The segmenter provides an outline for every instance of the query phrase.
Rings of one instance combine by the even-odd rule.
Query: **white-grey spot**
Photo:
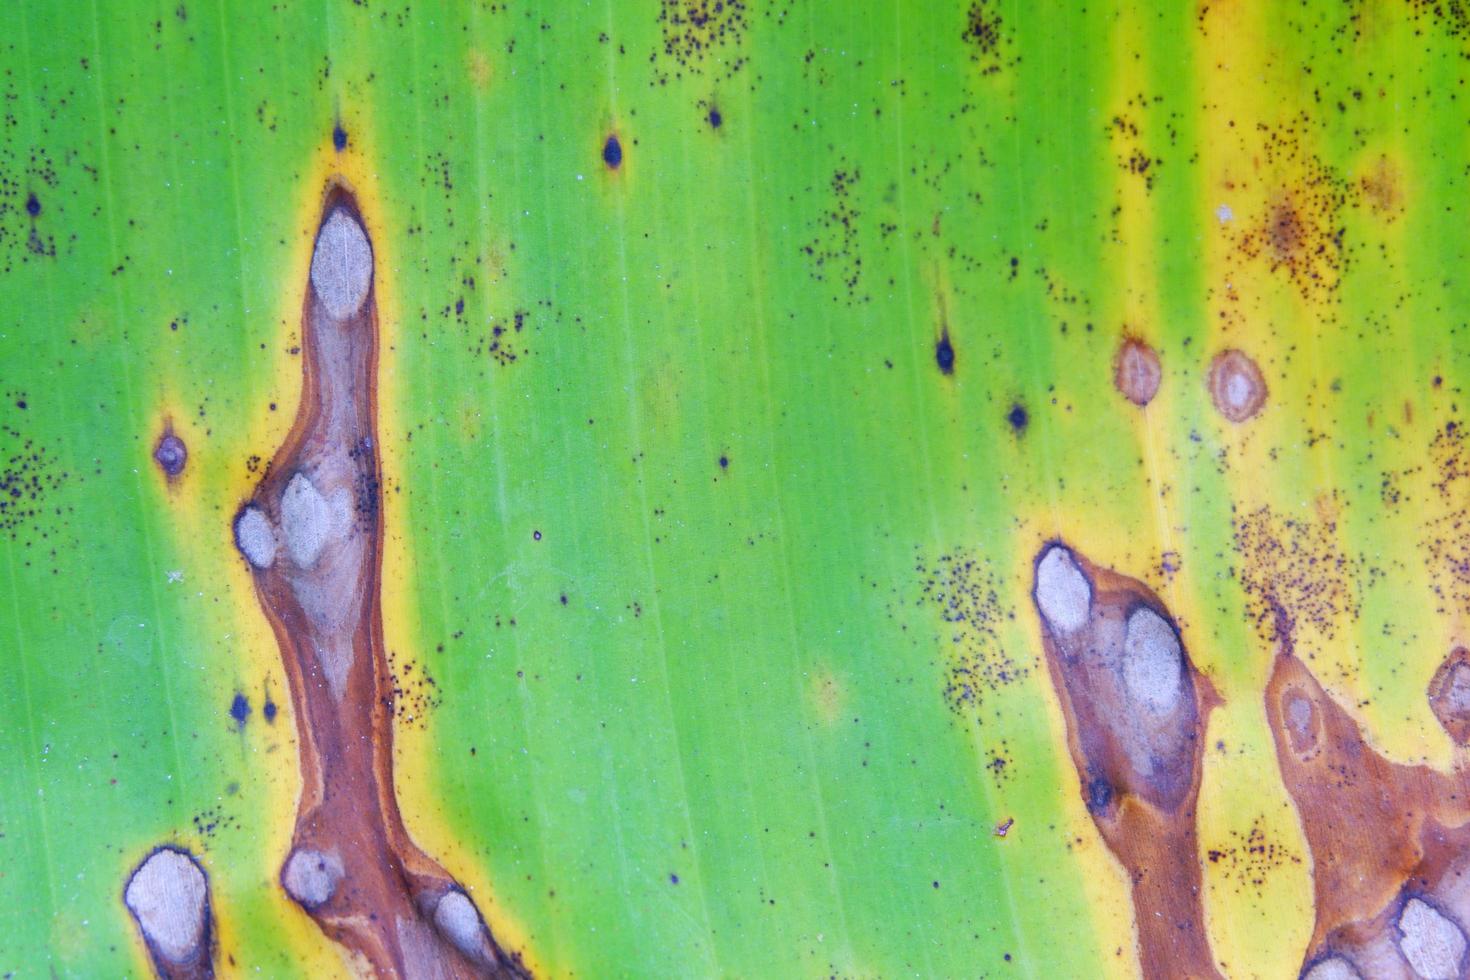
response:
[[[1400,934],[1399,945],[1410,965],[1423,980],[1453,980],[1461,976],[1461,965],[1467,946],[1466,938],[1460,927],[1427,903],[1417,898],[1411,898],[1399,916],[1398,927]]]
[[[1316,963],[1305,975],[1303,980],[1361,980],[1361,976],[1353,966],[1345,959],[1339,956],[1334,956]]]
[[[1470,665],[1463,663],[1457,663],[1451,668],[1449,683],[1446,687],[1443,696],[1446,707],[1455,713],[1460,714],[1470,713]]]
[[[1151,608],[1139,607],[1129,617],[1125,636],[1122,668],[1124,683],[1129,692],[1155,713],[1164,713],[1173,709],[1179,701],[1182,671],[1182,655],[1177,636],[1171,626]]]
[[[244,509],[237,518],[234,529],[236,546],[251,565],[261,569],[270,568],[274,561],[277,548],[274,529],[265,514],[256,507],[250,506]]]
[[[154,852],[136,869],[125,888],[124,901],[144,936],[157,955],[171,963],[185,963],[200,951],[205,937],[208,894],[206,876],[191,856],[174,848],[164,848]]]
[[[1037,565],[1035,595],[1039,610],[1052,629],[1059,632],[1073,632],[1087,623],[1092,598],[1091,586],[1073,560],[1072,555],[1065,547],[1054,545],[1049,548]]]
[[[439,931],[459,950],[467,956],[479,960],[484,954],[484,944],[485,930],[477,909],[466,894],[458,890],[450,890],[439,900],[434,913],[434,922]]]
[[[280,509],[283,536],[292,561],[299,567],[308,568],[315,564],[337,527],[334,509],[310,480],[298,472],[292,478],[282,496]]]
[[[310,848],[301,848],[291,854],[282,872],[282,883],[288,894],[301,905],[309,909],[315,908],[330,900],[345,873],[342,863],[335,853],[324,853]]]
[[[336,319],[345,319],[358,311],[367,295],[373,275],[373,259],[371,246],[363,229],[343,208],[337,208],[320,229],[310,267],[310,280],[326,311]]]

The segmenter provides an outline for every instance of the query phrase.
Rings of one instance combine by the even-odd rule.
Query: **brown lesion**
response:
[[[392,684],[384,647],[380,593],[383,530],[376,411],[378,320],[374,291],[372,245],[356,201],[347,189],[333,185],[326,194],[309,274],[302,323],[304,370],[302,396],[293,428],[235,521],[236,544],[252,568],[258,597],[276,637],[289,682],[298,726],[302,789],[291,850],[281,870],[281,886],[321,927],[379,977],[528,976],[518,959],[501,949],[463,888],[411,840],[398,811],[392,769]]]
[[[1470,910],[1470,816],[1463,774],[1444,774],[1426,766],[1393,763],[1370,747],[1356,721],[1327,693],[1293,650],[1288,623],[1276,630],[1281,639],[1264,701],[1284,781],[1297,809],[1312,856],[1316,919],[1301,975],[1311,979],[1465,977],[1470,968],[1466,951]],[[1453,656],[1430,687],[1431,704],[1459,663]]]
[[[1102,837],[1130,878],[1142,972],[1146,978],[1221,977],[1209,947],[1204,920],[1196,816],[1208,713],[1221,702],[1209,680],[1195,668],[1181,642],[1178,627],[1162,600],[1142,582],[1095,565],[1067,545],[1052,541],[1038,555],[1033,593],[1049,670],[1066,722],[1068,747],[1081,781],[1083,798]]]

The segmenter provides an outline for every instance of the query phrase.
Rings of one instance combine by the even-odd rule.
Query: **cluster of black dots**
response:
[[[400,661],[391,650],[388,655],[390,674],[390,698],[396,721],[401,725],[413,725],[421,730],[427,727],[428,715],[442,704],[442,695],[436,680],[419,664],[411,660]]]
[[[47,519],[63,515],[66,509],[53,498],[68,480],[69,474],[59,466],[55,458],[31,439],[10,426],[0,424],[0,452],[5,453],[0,468],[0,532],[5,534],[13,541],[20,541],[29,533],[35,533],[41,538],[49,538],[50,531],[44,526]]]
[[[866,302],[869,296],[863,291],[863,261],[860,251],[859,220],[862,216],[853,199],[862,178],[861,169],[854,167],[843,167],[835,170],[830,179],[831,205],[817,217],[815,237],[800,249],[810,262],[812,278],[817,282],[835,283],[842,291],[834,300],[843,301],[850,306]]]
[[[1233,515],[1235,545],[1240,561],[1239,576],[1246,600],[1247,613],[1264,643],[1290,638],[1279,633],[1287,624],[1298,638],[1303,634],[1324,640],[1332,640],[1344,619],[1356,619],[1361,609],[1357,585],[1364,570],[1362,561],[1345,555],[1338,542],[1336,517],[1319,515],[1317,520],[1282,515],[1266,506]],[[1336,497],[1325,501],[1327,513],[1334,513],[1339,504]],[[1310,657],[1310,648],[1302,650]]]
[[[745,0],[662,0],[658,20],[661,30],[661,43],[649,58],[654,67],[653,82],[660,85],[689,76],[713,75],[716,79],[730,79],[746,66],[747,58],[741,51],[743,38],[749,26],[749,12]]]
[[[1306,150],[1309,122],[1302,116],[1294,122],[1279,127],[1259,126],[1264,160],[1277,185],[1268,201],[1265,214],[1241,232],[1234,247],[1243,259],[1265,262],[1272,271],[1288,277],[1305,301],[1334,302],[1341,279],[1349,264],[1350,254],[1345,245],[1344,207],[1353,200],[1356,190],[1337,170]]]
[[[1000,633],[1015,617],[1014,609],[1001,599],[1006,590],[989,561],[974,552],[959,550],[930,559],[921,554],[916,560],[920,603],[937,617],[942,654],[943,692],[946,705],[958,715],[972,714],[982,706],[988,693],[1025,677],[1028,670],[1007,652]],[[1006,767],[1004,762],[996,773],[998,779]]]
[[[1301,857],[1284,844],[1275,841],[1267,835],[1262,818],[1258,816],[1247,833],[1231,830],[1229,843],[1207,849],[1206,856],[1211,865],[1220,869],[1226,878],[1234,882],[1238,891],[1249,889],[1259,895],[1263,890],[1272,874],[1283,867],[1301,864]]]

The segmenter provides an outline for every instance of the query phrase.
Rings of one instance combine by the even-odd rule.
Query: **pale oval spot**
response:
[[[1245,421],[1257,414],[1264,404],[1267,394],[1264,378],[1254,360],[1239,350],[1231,349],[1218,353],[1211,363],[1207,384],[1215,407],[1227,420],[1237,423]]]
[[[281,879],[282,885],[292,898],[307,909],[313,909],[324,904],[332,898],[345,873],[342,863],[335,853],[330,854],[307,848],[301,848],[292,853],[283,869]]]
[[[1429,685],[1427,693],[1430,706],[1442,726],[1455,742],[1462,746],[1470,744],[1470,654],[1464,647],[1456,647],[1436,672]]]
[[[1161,365],[1157,352],[1137,338],[1127,338],[1119,348],[1114,361],[1114,383],[1118,391],[1133,404],[1144,407],[1155,397],[1161,382]]]
[[[1282,713],[1287,735],[1294,753],[1300,756],[1307,755],[1317,747],[1320,725],[1315,706],[1310,698],[1298,688],[1291,688],[1284,697],[1282,703]]]
[[[434,923],[443,936],[447,939],[462,953],[474,959],[480,959],[484,954],[484,942],[485,930],[477,910],[466,894],[457,890],[450,890],[439,900],[434,913]]]
[[[1340,956],[1334,956],[1316,963],[1304,976],[1302,980],[1363,980],[1357,971],[1347,960]]]
[[[1050,545],[1038,564],[1036,571],[1035,598],[1039,611],[1052,629],[1059,632],[1072,632],[1086,624],[1090,612],[1092,597],[1091,585],[1076,564],[1069,550],[1062,545]]]
[[[1125,635],[1122,668],[1124,683],[1128,691],[1154,713],[1167,713],[1179,703],[1183,670],[1182,653],[1178,638],[1172,626],[1149,607],[1140,607],[1129,616]]]
[[[172,963],[184,963],[201,952],[205,938],[208,894],[206,877],[192,856],[173,848],[161,848],[146,858],[129,879],[124,894],[124,901],[148,944],[160,957]]]
[[[310,280],[323,306],[333,318],[343,319],[357,312],[367,295],[372,281],[373,267],[372,249],[362,226],[343,207],[337,207],[322,226],[318,234],[310,268]]]
[[[266,515],[259,509],[253,506],[247,506],[237,516],[234,528],[234,535],[237,548],[252,566],[259,569],[267,569],[273,565],[277,548],[274,529]]]
[[[1412,898],[1405,905],[1398,922],[1400,936],[1399,945],[1409,963],[1419,976],[1427,980],[1453,980],[1461,975],[1461,967],[1467,944],[1465,935],[1457,925],[1427,903],[1417,898]]]
[[[308,568],[316,563],[327,543],[335,524],[332,508],[310,480],[298,472],[291,480],[282,496],[280,509],[283,536],[292,561],[299,567]]]

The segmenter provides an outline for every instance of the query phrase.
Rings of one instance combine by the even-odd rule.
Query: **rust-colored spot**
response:
[[[301,329],[304,375],[300,407],[292,428],[234,523],[236,545],[253,571],[256,593],[279,646],[298,724],[302,785],[290,853],[281,870],[280,884],[327,935],[347,947],[378,977],[527,976],[518,959],[502,951],[464,889],[411,839],[399,814],[393,779],[393,686],[383,641],[380,583],[383,534],[376,411],[378,332],[372,244],[356,201],[346,189],[334,186],[327,193],[310,266]]]
[[[1392,221],[1403,210],[1404,196],[1401,177],[1397,169],[1387,156],[1380,156],[1375,165],[1365,171],[1359,180],[1362,195],[1372,211]]]
[[[1418,765],[1399,765],[1384,759],[1367,744],[1358,725],[1323,689],[1306,665],[1294,655],[1287,625],[1266,691],[1265,704],[1285,785],[1298,811],[1312,856],[1316,920],[1301,972],[1307,977],[1465,977],[1467,928],[1470,924],[1470,891],[1463,884],[1470,872],[1470,808],[1461,779]],[[1334,964],[1338,972],[1329,972],[1323,964]]]
[[[1137,406],[1146,406],[1155,396],[1161,383],[1161,366],[1159,357],[1153,349],[1141,340],[1129,337],[1124,339],[1114,358],[1114,385],[1122,395]]]
[[[1204,923],[1195,811],[1200,784],[1208,713],[1221,702],[1210,681],[1195,668],[1181,641],[1177,625],[1159,597],[1140,581],[1094,565],[1064,543],[1050,542],[1037,557],[1033,594],[1050,674],[1066,722],[1068,748],[1080,779],[1083,798],[1105,843],[1131,879],[1140,964],[1145,978],[1221,977],[1210,950]]]
[[[1428,687],[1427,695],[1431,708],[1445,730],[1459,746],[1470,744],[1470,653],[1463,647],[1456,647],[1437,670]]]
[[[1240,350],[1228,349],[1217,354],[1210,364],[1208,385],[1213,403],[1222,416],[1234,423],[1244,422],[1257,414],[1263,406],[1267,396],[1267,385],[1254,360]]]
[[[1278,264],[1291,265],[1299,261],[1305,240],[1308,234],[1301,217],[1290,199],[1283,197],[1272,204],[1267,221],[1265,232],[1274,260]]]

